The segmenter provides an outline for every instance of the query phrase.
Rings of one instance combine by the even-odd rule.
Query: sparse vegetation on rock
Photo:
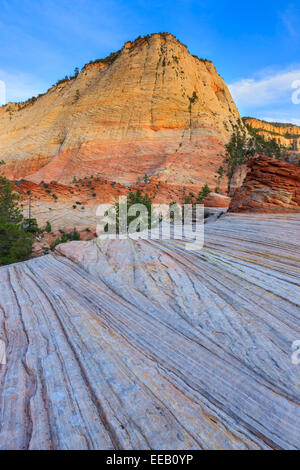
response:
[[[46,224],[45,230],[47,233],[51,233],[52,227],[51,228],[51,224],[48,220]]]
[[[69,241],[80,240],[80,235],[78,231],[74,228],[73,232],[69,233],[64,233],[66,232],[62,231],[62,236],[55,239],[50,245],[50,248],[52,252],[58,244],[59,245],[61,243],[65,243]]]
[[[0,266],[1,266],[21,261],[28,259],[31,252],[35,235],[39,233],[39,230],[35,219],[25,219],[19,207],[20,196],[13,191],[11,183],[4,177],[0,176]]]

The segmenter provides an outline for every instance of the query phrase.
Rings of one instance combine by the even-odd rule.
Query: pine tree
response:
[[[144,206],[147,210],[146,220],[142,219],[142,226],[145,227],[151,228],[151,224],[152,220],[151,217],[151,213],[155,218],[155,214],[153,213],[152,202],[148,194],[143,195],[139,189],[134,192],[130,191],[127,198],[127,203],[126,211],[128,212],[131,206],[136,204],[140,204]],[[119,233],[120,227],[120,214],[123,208],[122,206],[126,203],[124,202],[116,202],[114,209],[116,214],[116,225],[117,233]],[[128,228],[131,222],[133,222],[140,215],[138,211],[138,215],[127,215],[127,223],[126,227]],[[139,227],[136,231],[140,231]],[[107,232],[107,226],[105,230]]]
[[[45,230],[47,233],[51,233],[52,229],[51,224],[48,220],[46,224]]]
[[[242,130],[236,126],[229,142],[226,146],[226,155],[225,159],[228,181],[228,195],[230,194],[231,184],[235,171],[239,167],[244,164],[249,160],[250,156],[254,154],[254,149],[250,148],[247,137],[246,132]]]
[[[202,202],[212,191],[206,183],[202,188],[200,192],[198,194],[196,202],[198,203],[202,203]]]
[[[246,133],[246,131],[235,125],[230,141],[226,146],[226,157],[225,155],[226,172],[228,179],[228,194],[230,194],[231,182],[237,168],[248,162],[249,159],[255,155],[263,155],[281,160],[284,155],[282,152],[281,148],[278,144],[275,139],[267,140],[261,135],[259,134],[257,130],[248,125],[246,125],[250,138]]]
[[[33,239],[33,235],[24,228],[24,221],[23,216],[18,206],[19,195],[13,192],[10,182],[4,177],[0,175],[0,266],[9,264],[27,259],[32,249]]]

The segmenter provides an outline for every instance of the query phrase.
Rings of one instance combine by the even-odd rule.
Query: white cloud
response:
[[[297,41],[300,35],[299,30],[298,24],[299,26],[300,12],[300,8],[297,8],[294,4],[290,4],[284,12],[280,13],[279,14],[283,23],[283,24],[289,35],[291,37]]]
[[[292,119],[291,123],[292,121],[292,124],[298,125],[296,126],[300,126],[300,119]]]
[[[293,93],[295,91],[292,87],[293,82],[300,79],[300,68],[295,70],[279,72],[273,75],[257,79],[253,78],[245,78],[233,83],[229,87],[232,95],[238,106],[242,108],[253,109],[268,107],[271,105],[277,107],[282,104],[286,103],[291,103]]]
[[[291,118],[291,120],[289,117],[283,118],[277,118],[273,116],[272,117],[268,116],[259,117],[259,119],[269,122],[288,123],[294,124],[295,125],[300,126],[300,119],[295,118]]]
[[[43,92],[47,90],[47,85],[40,82],[35,78],[28,74],[18,72],[14,73],[8,73],[0,69],[0,81],[5,84],[6,94],[6,103],[12,101],[23,101],[31,97]],[[4,104],[3,102],[0,104]]]

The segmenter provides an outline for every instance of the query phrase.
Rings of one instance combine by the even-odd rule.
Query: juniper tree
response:
[[[33,239],[33,235],[24,228],[24,219],[18,204],[20,196],[13,191],[11,184],[5,176],[0,176],[0,266],[3,265],[9,264],[27,259],[32,249]],[[0,164],[4,164],[1,161]]]

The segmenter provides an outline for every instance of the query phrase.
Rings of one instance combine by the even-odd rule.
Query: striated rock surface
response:
[[[216,169],[222,164],[224,148],[234,124],[238,124],[240,117],[226,85],[211,62],[192,56],[188,51],[173,35],[167,33],[154,35],[126,43],[122,50],[108,59],[87,65],[77,77],[59,84],[34,101],[22,105],[12,104],[0,108],[0,156],[6,162],[5,173],[12,179],[26,178],[34,183],[55,181],[64,184],[69,184],[75,176],[98,175],[110,181],[131,185],[146,174],[170,185],[193,185],[199,189],[205,182],[214,187]]]
[[[205,226],[205,248],[200,252],[186,251],[182,241],[111,240],[98,245],[94,242],[74,242],[59,246],[56,253],[0,269],[0,337],[6,342],[7,366],[0,366],[0,449],[295,449],[299,448],[300,424],[300,368],[291,363],[292,343],[300,337],[298,284],[300,275],[299,244],[300,221],[298,216],[231,214]]]
[[[229,210],[233,212],[251,211],[260,212],[300,212],[300,165],[280,161],[267,157],[260,157],[252,159],[249,163],[249,170],[241,188],[236,190],[230,204]]]

